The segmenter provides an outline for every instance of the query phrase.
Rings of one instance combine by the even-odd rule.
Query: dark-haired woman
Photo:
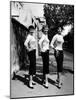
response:
[[[44,26],[42,30],[43,30],[43,33],[40,40],[39,41],[39,42],[41,53],[43,64],[43,84],[47,89],[48,87],[48,81],[49,67],[49,41],[47,33],[48,33],[48,27],[46,26]]]
[[[58,34],[56,34],[53,38],[51,42],[51,46],[54,50],[54,54],[56,59],[57,65],[57,78],[56,82],[57,82],[59,87],[61,87],[61,83],[62,85],[61,80],[61,73],[63,70],[63,45],[64,41],[62,33],[62,28],[60,26],[58,29]]]
[[[24,44],[26,47],[28,52],[28,56],[30,61],[29,74],[30,75],[29,78],[30,76],[29,80],[29,84],[30,88],[33,88],[33,83],[32,85],[33,81],[33,77],[36,73],[36,40],[34,36],[35,30],[36,29],[32,26],[29,26],[29,33]]]

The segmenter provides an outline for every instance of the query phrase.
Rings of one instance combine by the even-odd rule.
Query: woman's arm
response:
[[[52,40],[51,42],[51,46],[54,50],[55,52],[56,50],[56,56],[60,55],[59,54],[59,51],[55,49],[54,43],[55,43],[57,39],[57,35],[55,35]]]
[[[27,49],[28,51],[29,49],[28,44],[30,40],[30,37],[28,35],[24,43],[24,44]]]
[[[55,49],[54,44],[56,40],[57,36],[58,35],[55,35],[52,40],[51,43],[50,47],[51,46],[54,50]]]
[[[42,47],[42,43],[44,39],[44,37],[43,35],[39,41],[39,45],[41,49]]]

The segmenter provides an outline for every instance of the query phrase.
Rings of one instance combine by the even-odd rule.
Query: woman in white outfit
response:
[[[56,82],[57,82],[59,87],[61,87],[62,82],[61,84],[61,77],[60,79],[61,73],[63,70],[63,45],[64,41],[62,33],[62,28],[60,26],[58,29],[58,34],[56,34],[53,38],[51,42],[51,46],[54,50],[54,54],[56,59],[57,65],[57,78]]]
[[[33,81],[33,77],[36,73],[36,40],[34,36],[35,28],[33,26],[29,26],[29,33],[24,44],[26,47],[28,52],[28,56],[30,61],[29,73],[30,77],[29,75],[30,78],[29,83],[30,88],[33,88],[33,83],[32,85]]]
[[[43,26],[43,30],[42,28],[43,32],[41,39],[39,40],[39,44],[41,52],[41,54],[43,62],[43,83],[46,88],[48,88],[48,80],[49,66],[49,41],[47,33],[48,33],[48,27],[47,26]]]

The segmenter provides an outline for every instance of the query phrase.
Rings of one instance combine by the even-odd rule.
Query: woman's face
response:
[[[30,29],[29,33],[32,35],[34,34],[35,30],[34,29]]]
[[[60,26],[58,30],[59,34],[61,34],[62,30]]]
[[[47,26],[44,30],[44,34],[47,34],[48,32],[48,28]]]

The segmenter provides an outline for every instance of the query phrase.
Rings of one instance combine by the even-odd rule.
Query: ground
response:
[[[64,62],[63,64],[64,68],[61,78],[62,78],[62,82],[63,82],[61,89],[60,87],[59,89],[55,83],[57,75],[56,74],[56,62],[54,57],[53,54],[52,55],[50,51],[50,62],[49,60],[50,64],[49,69],[50,69],[49,78],[49,88],[47,89],[43,86],[41,80],[42,82],[42,61],[41,57],[38,58],[36,64],[37,62],[37,72],[36,78],[34,78],[35,83],[36,81],[36,85],[34,85],[34,89],[30,89],[28,85],[29,79],[28,70],[22,70],[17,73],[17,77],[16,80],[11,80],[11,98],[31,97],[47,96],[63,95],[66,95],[73,94],[74,90],[73,92],[74,81],[73,83],[74,79],[73,81],[74,77],[73,58],[73,54],[65,51],[64,54]]]

